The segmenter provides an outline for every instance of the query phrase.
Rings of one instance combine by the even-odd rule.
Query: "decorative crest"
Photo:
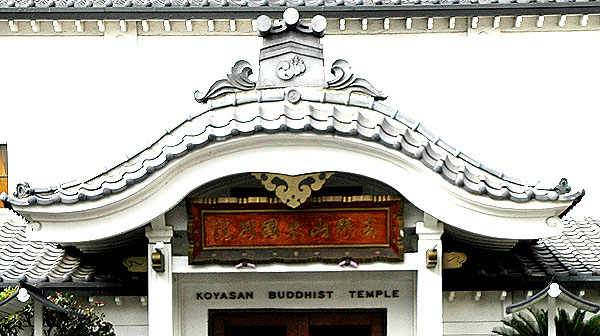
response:
[[[306,71],[306,67],[303,59],[296,55],[291,60],[287,61],[282,61],[278,63],[277,73],[279,77],[284,80],[288,80],[305,72]]]
[[[309,23],[302,22],[297,9],[290,7],[285,10],[281,20],[273,20],[264,14],[257,18],[257,29],[263,41],[259,57],[259,69],[256,83],[248,78],[253,73],[249,63],[245,61],[238,61],[233,67],[231,72],[226,79],[219,80],[212,85],[205,95],[196,90],[195,99],[201,104],[225,94],[243,91],[290,87],[313,87],[350,92],[356,92],[368,95],[377,100],[387,99],[387,95],[373,87],[367,80],[355,77],[348,63],[344,60],[338,60],[332,65],[331,72],[334,76],[333,80],[325,81],[323,47],[320,42],[320,38],[324,35],[327,24],[327,20],[321,15],[314,16]]]
[[[355,77],[348,62],[341,59],[333,63],[331,71],[334,76],[333,80],[327,82],[329,89],[342,90],[347,90],[351,92],[360,92],[371,96],[378,100],[383,100],[387,98],[386,94],[376,89],[365,79]]]
[[[241,60],[236,62],[232,68],[231,73],[227,75],[227,79],[218,80],[211,86],[206,94],[202,95],[202,92],[196,91],[194,95],[197,102],[203,103],[210,99],[214,98],[227,93],[233,93],[243,91],[253,90],[257,84],[249,79],[249,77],[253,72],[248,62],[244,60]]]
[[[323,186],[327,179],[331,177],[334,173],[332,171],[327,173],[316,173],[293,176],[281,174],[263,173],[253,173],[252,175],[262,182],[267,190],[271,191],[275,191],[277,197],[285,204],[292,208],[296,208],[307,200],[313,191],[319,190]]]

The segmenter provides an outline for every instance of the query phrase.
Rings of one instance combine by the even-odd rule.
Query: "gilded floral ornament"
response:
[[[320,190],[324,183],[335,173],[331,172],[323,173],[316,173],[292,176],[283,174],[263,173],[252,173],[253,176],[260,180],[267,190],[271,191],[275,191],[276,196],[285,204],[292,208],[296,208],[306,201],[313,191]]]
[[[227,79],[218,80],[210,87],[207,93],[203,95],[200,91],[196,91],[194,95],[197,102],[204,103],[210,99],[217,97],[224,94],[252,90],[256,87],[256,83],[250,80],[249,76],[253,73],[252,69],[249,63],[245,60],[241,60],[236,62],[232,69],[231,74],[227,74]]]

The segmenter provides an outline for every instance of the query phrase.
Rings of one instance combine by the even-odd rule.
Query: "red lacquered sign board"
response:
[[[401,200],[326,202],[308,202],[293,210],[282,203],[221,203],[209,202],[203,200],[188,200],[189,233],[190,245],[189,257],[192,264],[216,263],[276,261],[290,262],[311,261],[338,262],[346,258],[356,261],[373,261],[378,260],[401,261],[403,257]]]

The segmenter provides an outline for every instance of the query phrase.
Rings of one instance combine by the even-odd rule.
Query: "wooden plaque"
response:
[[[339,262],[347,258],[356,262],[373,261],[403,261],[403,240],[402,201],[395,197],[359,197],[351,198],[333,197],[326,201],[304,203],[299,208],[293,209],[281,203],[268,203],[273,199],[256,199],[257,203],[247,203],[247,201],[229,198],[218,200],[196,199],[188,200],[187,206],[189,221],[189,264],[252,262],[293,262],[310,261]]]

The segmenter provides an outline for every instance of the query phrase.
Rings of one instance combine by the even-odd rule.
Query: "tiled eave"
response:
[[[444,250],[467,253],[467,261],[460,269],[444,270],[444,290],[528,290],[542,288],[548,285],[551,280],[571,288],[585,289],[590,288],[597,288],[600,278],[600,221],[589,218],[578,220],[570,218],[563,219],[564,229],[563,234],[530,242],[520,242],[513,249],[502,251],[493,251],[488,248],[458,241],[451,237],[446,236],[444,242]]]
[[[15,213],[7,209],[0,208],[0,288],[23,281],[31,283],[88,282],[94,270],[93,266],[82,264],[79,257],[67,254],[64,249],[60,248],[57,244],[32,241],[26,238],[25,232],[27,224],[25,220]]]
[[[260,15],[265,14],[278,17],[289,6],[298,6],[297,1],[267,2],[215,0],[205,1],[174,1],[167,7],[164,1],[147,1],[139,0],[127,2],[123,1],[107,2],[101,0],[87,1],[49,1],[1,0],[0,5],[0,19],[15,20],[46,19],[109,20],[127,19],[131,20],[152,19],[254,19]],[[319,14],[329,18],[394,18],[417,17],[467,17],[490,16],[598,14],[600,12],[600,1],[556,2],[509,2],[491,1],[486,3],[459,1],[449,1],[445,2],[405,1],[395,4],[389,1],[381,1],[377,4],[371,1],[359,2],[346,0],[344,1],[327,1],[322,4],[312,5],[308,2],[300,6],[302,17],[310,17]]]

